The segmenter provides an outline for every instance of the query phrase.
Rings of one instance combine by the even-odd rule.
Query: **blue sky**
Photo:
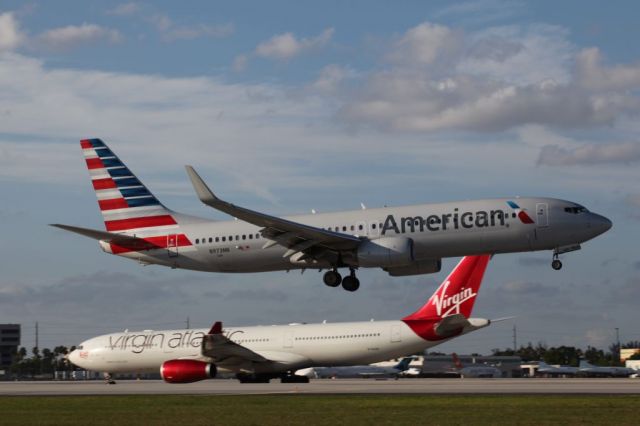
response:
[[[0,205],[0,230],[6,243],[0,246],[0,322],[23,323],[25,345],[32,346],[34,321],[40,321],[43,345],[71,344],[100,333],[129,328],[179,327],[189,315],[192,325],[205,327],[219,319],[231,325],[397,318],[412,311],[429,296],[457,259],[446,260],[442,274],[394,279],[377,270],[361,271],[362,288],[355,295],[326,288],[317,272],[242,275],[208,274],[142,266],[102,253],[94,242],[47,227],[48,222],[103,227],[78,144],[79,138],[102,137],[165,204],[179,211],[217,219],[225,217],[198,203],[182,167],[192,163],[220,195],[239,204],[277,214],[358,208],[360,201],[372,207],[500,196],[553,196],[578,202],[614,220],[613,230],[565,257],[561,273],[550,270],[550,252],[497,256],[491,264],[474,314],[489,317],[516,315],[520,342],[608,346],[618,326],[623,340],[640,339],[636,329],[640,279],[640,261],[637,250],[640,198],[639,179],[640,45],[636,3],[623,1],[610,8],[595,2],[518,2],[482,0],[466,2],[188,2],[9,2],[0,4],[0,193],[7,202]],[[483,352],[511,345],[511,323],[504,323],[443,346],[442,351]]]

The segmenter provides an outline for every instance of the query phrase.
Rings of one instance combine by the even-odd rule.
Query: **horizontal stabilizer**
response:
[[[136,237],[120,234],[80,227],[58,224],[50,224],[50,226],[79,234],[90,238],[115,243],[136,242],[145,241]]]
[[[138,251],[151,250],[165,248],[166,237],[160,237],[163,242],[154,241],[154,238],[145,239],[132,236],[85,228],[59,224],[51,224],[50,226],[72,232],[97,240],[103,241],[111,245],[111,250],[115,249],[122,251]]]
[[[442,319],[435,329],[435,333],[439,336],[443,336],[441,337],[457,334],[462,329],[466,326],[470,325],[469,321],[461,314],[455,314],[446,317]]]

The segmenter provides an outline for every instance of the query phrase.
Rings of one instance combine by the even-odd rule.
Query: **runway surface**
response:
[[[363,379],[313,380],[308,384],[283,384],[276,380],[268,384],[241,384],[235,380],[211,380],[188,384],[168,384],[158,380],[122,380],[112,386],[100,381],[0,382],[0,396],[73,395],[125,395],[178,394],[197,395],[216,394],[235,395],[258,394],[640,394],[640,379],[541,379],[532,379],[415,379],[385,380]]]

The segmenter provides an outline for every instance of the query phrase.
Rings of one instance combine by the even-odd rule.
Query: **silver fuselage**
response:
[[[403,236],[413,240],[413,256],[415,261],[488,253],[507,253],[557,249],[583,243],[603,233],[611,227],[611,222],[603,216],[590,212],[573,202],[550,198],[504,198],[380,208],[285,217],[290,221],[351,235],[374,241],[385,237]],[[287,249],[278,245],[263,249],[268,240],[259,235],[261,228],[239,220],[223,221],[212,221],[174,213],[178,226],[173,229],[141,230],[132,234],[142,238],[162,232],[186,235],[191,244],[187,246],[141,251],[132,251],[118,254],[144,263],[159,264],[171,267],[214,272],[258,272],[310,268],[327,268],[333,266],[322,262],[298,262],[284,255]],[[520,210],[526,213],[533,223],[527,223],[519,217]],[[509,206],[509,201],[516,202],[520,209],[516,210]],[[102,248],[110,253],[109,245],[102,243]],[[349,266],[362,267],[356,263]]]

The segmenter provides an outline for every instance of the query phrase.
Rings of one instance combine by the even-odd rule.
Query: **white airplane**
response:
[[[584,376],[595,377],[629,377],[637,372],[633,369],[625,367],[605,366],[595,366],[591,364],[585,360],[580,360],[579,367],[579,374]]]
[[[562,376],[574,376],[578,374],[580,368],[567,365],[558,365],[560,366],[549,365],[542,361],[538,361],[538,367],[536,371],[536,375],[543,376],[557,377]]]
[[[216,197],[192,167],[186,168],[200,201],[239,220],[215,221],[185,215],[166,208],[100,139],[81,140],[81,145],[107,231],[57,224],[53,226],[98,240],[104,252],[135,260],[143,264],[157,264],[175,268],[214,272],[257,272],[313,268],[326,271],[323,277],[325,285],[356,291],[360,286],[355,274],[356,268],[382,268],[393,277],[433,273],[440,271],[442,258],[487,253],[506,253],[553,249],[553,269],[561,269],[559,254],[580,249],[580,244],[601,234],[611,227],[611,221],[573,202],[549,198],[507,198],[379,208],[285,217],[276,217],[231,204]],[[338,268],[349,268],[350,274],[342,278]]]
[[[414,313],[396,321],[376,321],[223,328],[222,322],[216,322],[210,330],[202,329],[127,332],[104,335],[84,341],[68,355],[68,360],[81,368],[108,373],[137,372],[159,372],[164,380],[171,383],[187,383],[215,377],[217,373],[235,373],[240,382],[268,382],[271,378],[280,377],[283,382],[308,382],[308,377],[293,374],[297,370],[313,367],[368,364],[418,353],[456,337],[489,326],[491,320],[470,317],[490,255],[464,257],[424,305]]]
[[[460,375],[461,378],[498,378],[502,377],[501,370],[493,366],[479,364],[463,365],[456,353],[452,353],[453,362],[456,370]]]
[[[333,367],[314,367],[307,370],[309,371],[302,371],[298,370],[296,374],[301,375],[301,374],[317,378],[343,378],[347,377],[352,378],[358,378],[398,377],[409,368],[410,363],[416,358],[412,356],[402,358],[396,365],[389,366],[371,365],[339,366]]]

